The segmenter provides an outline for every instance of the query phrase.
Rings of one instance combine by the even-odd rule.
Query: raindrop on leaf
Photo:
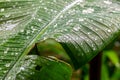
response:
[[[104,3],[109,5],[113,3],[112,2],[108,0],[107,0],[105,1],[104,2]]]
[[[109,32],[111,32],[111,30],[106,30]]]
[[[2,12],[6,9],[3,8],[1,10],[0,8],[0,12]]]
[[[10,63],[8,63],[4,65],[6,66],[4,67],[10,67]]]

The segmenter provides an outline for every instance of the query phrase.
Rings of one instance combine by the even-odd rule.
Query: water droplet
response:
[[[73,30],[78,31],[79,31],[80,27],[81,26],[75,25],[77,26],[73,27]]]
[[[29,34],[30,32],[30,30],[28,30],[27,29],[26,34]]]
[[[74,9],[70,10],[69,9],[68,14],[74,15],[76,10]]]
[[[61,15],[60,18],[63,18],[63,15]]]
[[[17,7],[20,9],[21,9],[21,7]]]
[[[93,47],[94,52],[96,49],[96,47]]]
[[[8,71],[3,71],[3,73],[6,73]]]
[[[14,55],[14,53],[11,53],[11,55]]]
[[[102,19],[98,19],[101,21],[102,21]]]
[[[97,31],[100,29],[97,28],[93,28]]]
[[[54,9],[54,13],[57,13],[56,9],[55,11]]]
[[[97,39],[98,38],[94,38],[95,42]]]
[[[83,14],[93,13],[94,11],[94,9],[93,8],[89,8],[82,11]]]
[[[67,25],[68,25],[73,22],[73,19],[71,19],[67,21],[66,24]]]
[[[43,19],[38,19],[39,22],[43,21],[41,20]]]
[[[1,71],[3,69],[1,68],[0,68]]]
[[[11,76],[7,78],[9,79],[6,80],[11,80],[12,77]]]
[[[106,30],[109,32],[111,32],[111,30]]]
[[[46,7],[43,8],[47,11],[49,9]]]
[[[90,40],[88,39],[85,41],[90,42]]]
[[[11,30],[19,24],[17,22],[16,24],[10,23],[13,21],[7,21],[6,23],[2,25],[3,27],[2,31],[3,30]]]
[[[90,32],[86,33],[89,35],[92,33]]]
[[[32,4],[32,8],[33,7],[36,5]]]
[[[15,55],[18,55],[18,53],[15,53]]]
[[[1,10],[0,8],[0,12],[2,12],[6,9],[3,8]]]
[[[24,67],[20,67],[20,71],[21,69],[22,71],[26,69]]]
[[[5,16],[6,18],[11,16],[9,15],[11,14],[6,14]]]
[[[58,1],[54,0],[52,1],[55,3]]]
[[[56,28],[58,24],[56,24],[55,23],[54,28]]]
[[[17,6],[15,5],[11,6],[14,8]]]
[[[83,44],[81,41],[80,45],[82,46]]]
[[[8,63],[4,65],[6,66],[4,67],[10,67],[10,63]]]
[[[84,0],[79,0],[79,2],[75,5],[81,5],[82,2],[84,2]]]
[[[23,28],[21,31],[20,29],[20,32],[24,32]]]
[[[9,48],[7,48],[4,50],[4,54],[6,54],[8,52]]]
[[[107,0],[105,1],[104,2],[104,3],[109,5],[113,3],[112,2],[108,0]]]
[[[85,21],[83,20],[85,19],[79,18],[80,23],[81,21]]]
[[[29,39],[31,37],[28,36],[25,38]]]

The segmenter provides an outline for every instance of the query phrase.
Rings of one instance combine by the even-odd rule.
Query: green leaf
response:
[[[119,35],[120,29],[120,8],[119,2],[115,2],[110,1],[106,2],[104,0],[98,1],[100,0],[91,0],[87,1],[81,0],[7,0],[5,0],[0,1],[0,79],[5,80],[10,80],[9,77],[12,77],[12,80],[16,75],[17,69],[17,65],[20,65],[19,61],[23,59],[25,55],[27,55],[35,45],[35,43],[40,42],[46,39],[51,38],[52,38],[59,42],[65,50],[72,60],[75,66],[75,68],[78,68],[86,63],[92,59],[99,52],[113,40]]]
[[[104,53],[112,62],[116,67],[120,67],[119,58],[116,52],[114,51],[104,51]]]
[[[72,71],[72,67],[71,69],[70,65],[66,64],[66,63],[56,59],[56,60],[52,58],[38,57],[34,55],[29,55],[31,56],[28,56],[23,60],[19,62],[23,65],[19,66],[19,67],[16,78],[15,80],[58,80],[56,79],[65,80],[69,80],[71,79]]]
[[[111,80],[109,78],[109,74],[108,69],[103,63],[101,73],[101,80]]]

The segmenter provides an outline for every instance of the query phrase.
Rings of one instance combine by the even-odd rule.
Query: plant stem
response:
[[[101,80],[101,65],[102,53],[100,52],[99,54],[90,61],[90,65],[89,78],[91,80]]]

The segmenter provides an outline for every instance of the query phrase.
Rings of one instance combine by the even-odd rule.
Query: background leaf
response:
[[[116,67],[120,67],[119,58],[116,52],[114,51],[104,51],[104,53],[112,62]]]

